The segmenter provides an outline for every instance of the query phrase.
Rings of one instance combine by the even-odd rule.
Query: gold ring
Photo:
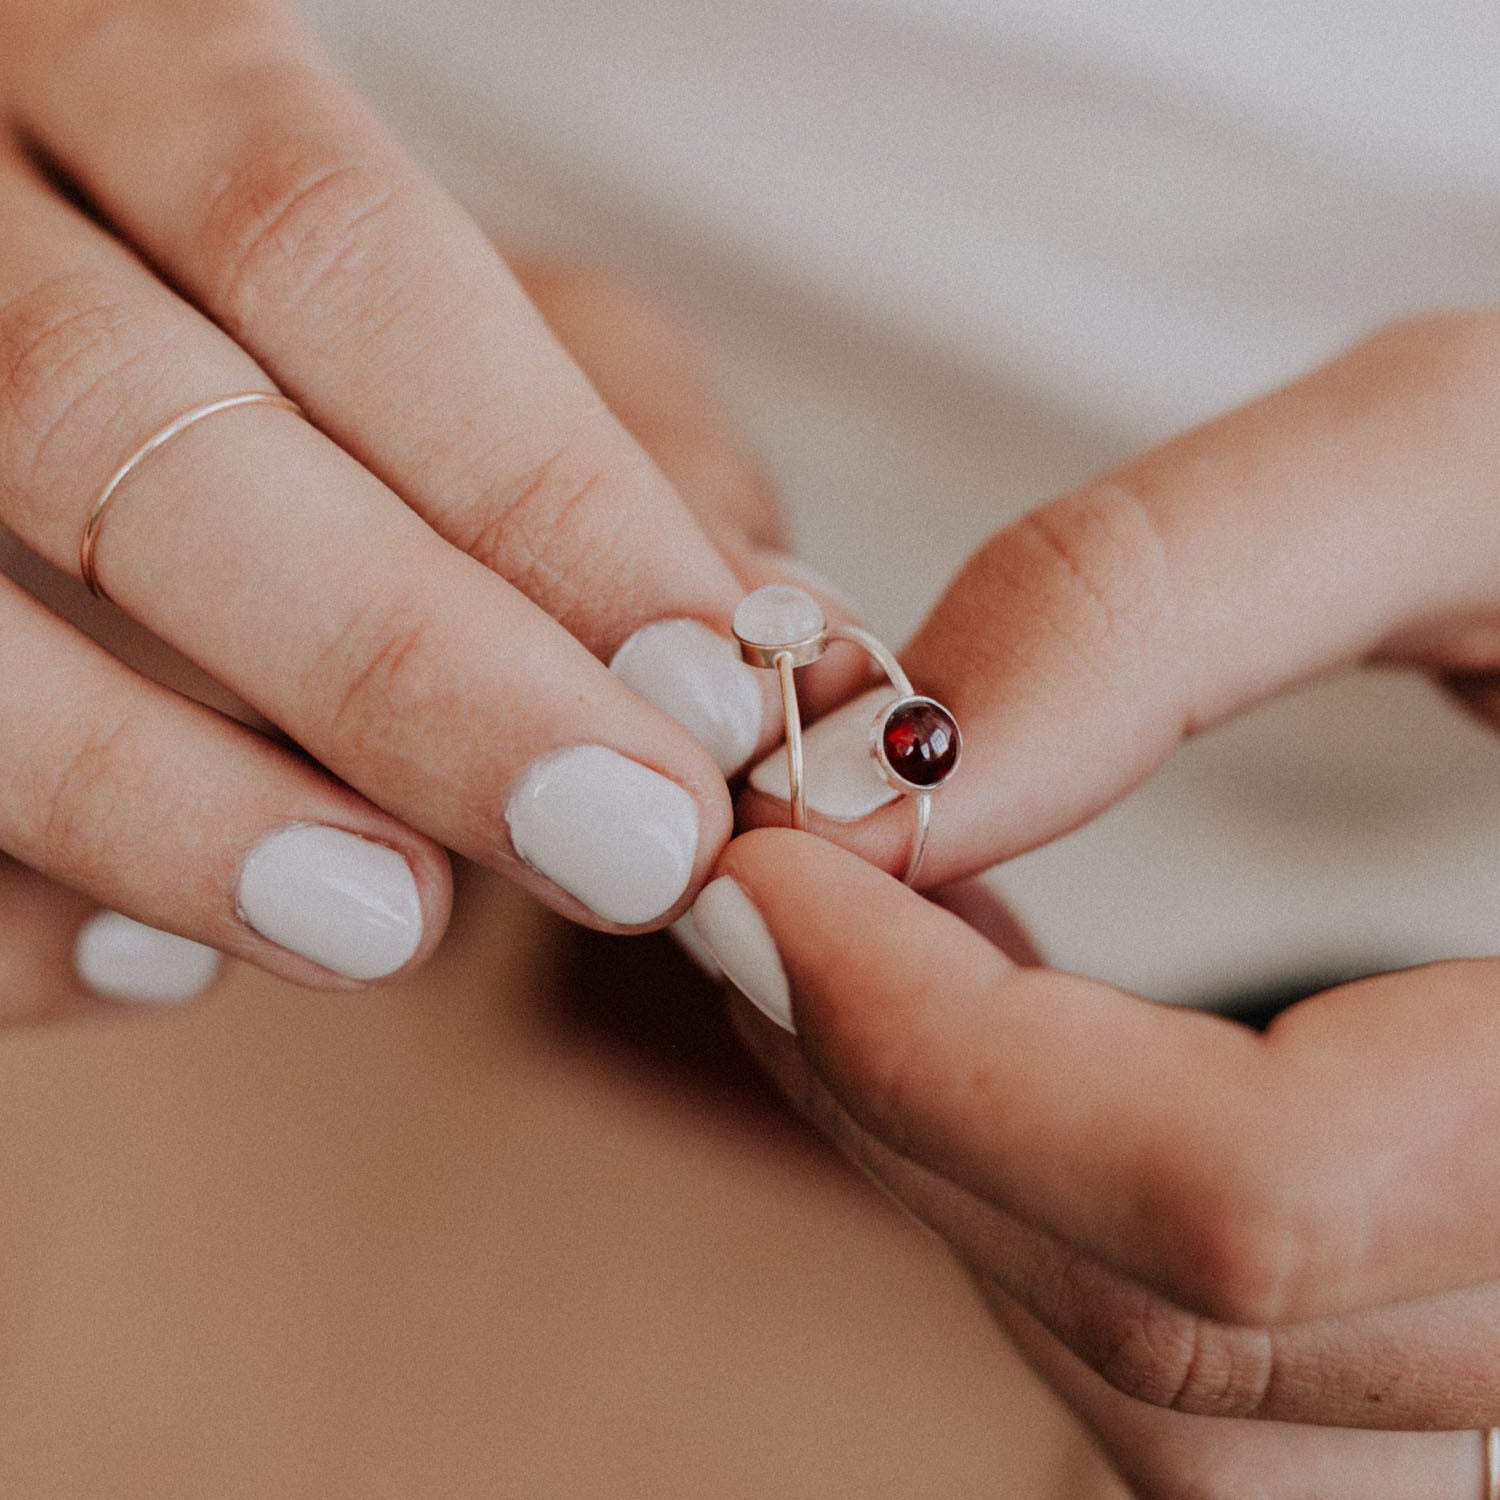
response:
[[[1500,1500],[1500,1427],[1490,1427],[1481,1434],[1483,1442],[1483,1479],[1482,1500]]]
[[[843,640],[858,645],[870,655],[889,679],[896,694],[871,720],[869,743],[871,754],[885,782],[914,802],[915,826],[903,880],[913,886],[924,858],[930,826],[932,793],[952,776],[961,756],[962,738],[952,713],[934,699],[916,693],[894,654],[867,631],[851,625],[828,626],[816,600],[802,590],[788,585],[768,585],[746,596],[735,612],[733,630],[745,663],[777,672],[782,696],[792,827],[801,830],[806,826],[806,796],[801,724],[794,671],[819,659],[833,642]]]
[[[301,408],[289,398],[278,393],[250,392],[225,397],[190,410],[165,425],[134,452],[113,474],[95,502],[85,523],[80,543],[79,568],[82,579],[96,597],[106,600],[110,597],[99,578],[96,565],[96,551],[99,532],[106,514],[121,485],[148,457],[195,424],[222,411],[253,404],[279,407],[301,415]]]

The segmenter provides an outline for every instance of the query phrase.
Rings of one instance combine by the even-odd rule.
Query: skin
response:
[[[910,810],[896,805],[857,825],[814,825],[826,840],[765,828],[732,844],[719,869],[739,880],[765,917],[792,980],[796,1044],[745,1018],[766,1062],[817,1122],[951,1242],[985,1287],[999,1317],[1099,1430],[1129,1477],[1151,1497],[1477,1494],[1479,1447],[1472,1431],[1409,1437],[1320,1432],[1312,1424],[1368,1429],[1477,1428],[1500,1422],[1500,1113],[1494,1085],[1495,961],[1447,963],[1343,986],[1294,1006],[1262,1036],[1210,1015],[1170,1008],[1022,961],[826,838],[896,870],[909,835]],[[1429,670],[1490,723],[1500,662],[1500,479],[1490,417],[1500,393],[1500,317],[1483,312],[1421,319],[1383,332],[1304,380],[1129,463],[1000,532],[969,561],[902,657],[916,685],[951,706],[966,733],[963,771],[936,799],[926,877],[946,882],[1074,828],[1150,775],[1180,742],[1308,678],[1365,663]],[[785,823],[785,807],[747,793],[740,810],[751,823]]]
[[[38,1500],[92,1497],[433,1500],[657,1500],[972,1499],[1117,1500],[1122,1492],[1079,1424],[994,1332],[944,1248],[850,1172],[781,1106],[729,1032],[718,995],[663,937],[622,942],[573,928],[494,873],[459,864],[453,925],[434,962],[395,984],[362,994],[316,994],[237,962],[209,998],[166,1014],[11,1031],[0,1048],[0,1298],[6,1313],[0,1360],[0,1494]]]
[[[332,77],[293,17],[272,5],[15,3],[0,17],[0,517],[41,560],[70,572],[87,505],[122,454],[180,410],[228,390],[281,387],[301,401],[312,423],[258,410],[190,434],[154,460],[150,500],[113,513],[100,567],[126,613],[250,711],[226,712],[154,683],[70,630],[21,589],[0,588],[0,896],[34,935],[3,955],[15,1019],[85,1003],[59,990],[56,963],[91,898],[310,984],[341,983],[255,938],[233,914],[233,872],[255,838],[286,821],[329,821],[399,847],[420,877],[430,954],[447,916],[446,845],[509,874],[569,916],[588,916],[513,859],[496,812],[527,760],[496,746],[605,741],[672,776],[698,799],[704,838],[689,900],[729,830],[724,783],[691,739],[609,679],[599,661],[646,620],[688,614],[721,627],[746,584],[768,581],[747,538],[673,488],[671,467],[572,356],[490,245]],[[731,848],[725,863],[764,909],[794,977],[802,1050],[759,1040],[768,1061],[818,1121],[952,1241],[979,1273],[1000,1319],[1100,1432],[1138,1488],[1160,1496],[1457,1493],[1477,1474],[1473,1435],[1331,1434],[1248,1422],[1457,1427],[1493,1422],[1496,1236],[1487,964],[1451,965],[1332,992],[1297,1009],[1263,1039],[1004,959],[998,949],[834,849],[763,834]],[[1151,773],[1179,741],[1306,677],[1360,662],[1408,662],[1439,673],[1481,715],[1496,713],[1500,631],[1492,414],[1500,388],[1494,315],[1426,319],[1388,332],[1315,377],[1057,500],[980,551],[904,658],[917,682],[955,707],[969,735],[964,781],[942,800],[926,873],[944,882],[1073,828]],[[838,835],[874,862],[894,866],[908,832],[901,809]],[[1148,1052],[1160,1086],[1142,1091],[1118,1060]],[[463,703],[455,731],[433,743],[431,709]],[[784,811],[747,796],[748,821],[780,820]],[[38,160],[94,207],[82,214]],[[829,933],[854,960],[829,970]]]
[[[424,941],[407,968],[424,963],[441,937],[451,896],[445,849],[499,870],[574,920],[608,926],[515,857],[502,813],[512,786],[536,757],[574,743],[602,743],[676,780],[698,803],[698,867],[669,920],[688,904],[732,827],[725,779],[696,740],[617,681],[603,665],[632,632],[653,620],[690,616],[723,631],[747,583],[744,553],[777,534],[763,495],[741,510],[733,537],[715,525],[717,471],[748,467],[740,448],[677,475],[698,488],[694,508],[641,437],[582,368],[488,239],[334,75],[296,14],[271,0],[20,1],[0,9],[0,521],[23,544],[22,567],[76,575],[81,526],[109,475],[145,438],[185,411],[230,392],[283,390],[308,417],[257,406],[215,416],[151,456],[121,487],[100,534],[96,565],[114,601],[161,649],[189,661],[209,690],[177,691],[109,659],[21,589],[0,581],[0,848],[18,866],[110,907],[317,987],[351,984],[264,941],[238,917],[233,892],[246,850],[286,823],[325,822],[397,848],[414,871],[424,908]],[[690,345],[668,352],[657,349],[682,409],[702,404],[705,380]],[[599,340],[607,374],[625,369],[630,349]],[[107,632],[115,622],[74,605],[62,609]],[[27,887],[25,874],[6,866],[0,888]],[[703,448],[703,417],[677,445]]]
[[[726,422],[704,342],[694,328],[635,289],[578,265],[522,254],[508,258],[521,285],[609,405],[640,439],[666,479],[684,495],[703,529],[732,568],[741,591],[778,580],[783,532],[779,510],[759,469]],[[76,654],[85,649],[88,674],[78,685],[97,699],[101,680],[117,680],[129,694],[161,683],[156,710],[177,716],[164,725],[153,717],[143,726],[162,741],[164,793],[147,809],[154,819],[171,818],[184,762],[183,751],[169,741],[171,725],[208,727],[230,746],[278,757],[326,807],[327,779],[303,757],[285,756],[274,725],[135,620],[90,598],[78,581],[15,547],[0,560],[31,597],[33,618]],[[0,853],[0,1024],[25,1024],[114,1007],[73,980],[70,954],[79,928],[96,907],[86,894]],[[122,853],[114,815],[80,806],[65,815],[78,823],[80,857],[107,871]],[[139,801],[150,767],[109,763],[98,766],[84,791],[107,809]],[[358,987],[287,957],[240,925],[239,945],[226,950],[325,989]],[[214,816],[238,818],[249,837],[277,807],[253,776],[238,793],[226,786]],[[421,841],[400,842],[361,801],[342,791],[333,804],[342,824],[409,847]],[[849,691],[849,663],[833,663],[808,685],[812,700],[835,703]],[[162,866],[175,868],[189,822],[158,828]],[[430,874],[438,914],[447,920],[447,861]],[[54,798],[37,809],[52,824],[43,865],[56,860],[58,814]],[[842,602],[823,597],[829,618],[848,618]],[[227,860],[219,877],[232,893],[236,865]],[[59,621],[83,630],[102,649],[92,650]],[[3,690],[17,694],[29,684],[25,670]],[[117,909],[129,909],[134,888],[121,885]],[[14,646],[15,659],[26,668],[39,658]],[[225,764],[210,759],[208,771],[235,770],[232,756]],[[38,699],[55,676],[36,676]],[[436,946],[434,936],[408,970]],[[31,705],[34,715],[48,711],[44,701]]]

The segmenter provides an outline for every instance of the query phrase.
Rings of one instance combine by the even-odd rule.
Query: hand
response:
[[[679,461],[706,433],[702,375],[680,349],[663,366],[660,399],[634,391],[635,413],[659,424],[638,443],[547,326],[489,243],[329,72],[300,23],[274,4],[21,0],[0,18],[0,519],[39,559],[76,576],[83,519],[113,469],[179,413],[232,392],[281,388],[309,418],[258,406],[211,417],[151,456],[122,488],[99,536],[98,569],[112,596],[153,638],[197,664],[211,708],[123,667],[0,577],[0,850],[0,903],[17,918],[0,940],[5,1013],[29,1016],[58,985],[58,965],[91,902],[314,986],[345,987],[402,973],[432,952],[447,918],[449,880],[442,845],[504,870],[566,914],[604,928],[656,927],[687,905],[731,826],[724,775],[775,736],[769,691],[716,640],[747,583],[765,580],[743,557],[776,534],[764,496],[732,540],[713,510],[711,464],[678,474],[697,485],[701,525],[646,450],[680,425]],[[258,734],[223,711],[238,699],[279,736]],[[598,357],[618,373],[629,358],[617,329]],[[695,735],[637,694],[665,703]]]
[[[1092,982],[1013,963],[962,924],[827,843],[767,830],[733,844],[721,864],[763,918],[789,978],[800,1049],[782,1049],[776,1069],[830,1131],[961,1249],[1018,1328],[1044,1328],[1078,1357],[1062,1374],[1103,1411],[1111,1387],[1131,1399],[1118,1412],[1171,1407],[1172,1430],[1202,1433],[1217,1460],[1280,1431],[1200,1419],[1247,1417],[1370,1428],[1476,1428],[1500,1421],[1500,1150],[1497,1146],[1495,962],[1451,963],[1345,986],[1293,1007],[1261,1037],[1217,1017],[1155,1006]],[[917,685],[952,706],[967,734],[964,772],[935,800],[929,878],[948,880],[1071,828],[1148,775],[1181,739],[1311,675],[1361,661],[1416,663],[1443,676],[1482,715],[1500,706],[1500,522],[1491,417],[1500,393],[1500,320],[1476,316],[1431,319],[1386,332],[1310,379],[1136,461],[995,537],[967,567],[903,658]],[[910,831],[910,809],[884,807],[858,823],[813,825],[896,869]],[[1213,1463],[1189,1444],[1187,1467],[1154,1476],[1152,1493],[1245,1494],[1229,1484],[1189,1490],[1184,1474]],[[1428,1439],[1430,1453],[1463,1453],[1467,1476],[1431,1493],[1478,1491],[1475,1438]],[[784,821],[785,810],[758,792],[743,805],[751,819]],[[1317,1494],[1384,1493],[1350,1474]],[[1263,1493],[1306,1495],[1290,1478]]]

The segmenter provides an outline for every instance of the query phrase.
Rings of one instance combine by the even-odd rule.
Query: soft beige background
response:
[[[1005,1348],[944,1250],[804,1135],[764,1093],[724,1030],[718,998],[663,938],[627,945],[570,932],[491,877],[467,872],[449,944],[418,980],[367,997],[310,996],[241,968],[204,1003],[174,1014],[6,1037],[0,1053],[0,1494],[11,1500],[749,1500],[968,1500],[987,1494],[1056,1500],[1118,1493],[1079,1433]]]
[[[1117,458],[1292,377],[1393,316],[1496,297],[1500,156],[1492,148],[1500,11],[1484,0],[1434,7],[1401,0],[1350,7],[1332,0],[1113,0],[1082,6],[1055,0],[655,0],[312,0],[309,10],[345,64],[422,155],[491,223],[620,267],[695,310],[717,336],[730,392],[783,489],[804,554],[855,592],[873,629],[902,639],[964,556],[999,523]],[[1500,854],[1500,748],[1418,682],[1368,679],[1321,686],[1189,748],[1156,783],[1086,831],[1013,864],[998,880],[1058,962],[1165,999],[1203,1002],[1263,983],[1494,951]]]

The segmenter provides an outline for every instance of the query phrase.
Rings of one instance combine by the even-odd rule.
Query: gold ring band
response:
[[[1481,1433],[1483,1452],[1482,1500],[1500,1500],[1500,1427],[1490,1427]]]
[[[930,827],[932,793],[952,776],[961,755],[961,735],[952,714],[939,702],[917,693],[894,654],[869,632],[851,625],[827,625],[817,602],[803,591],[787,585],[769,585],[747,596],[735,613],[734,632],[746,664],[777,671],[783,709],[791,823],[798,831],[806,827],[806,786],[800,710],[795,687],[794,669],[814,663],[836,641],[847,641],[865,650],[889,680],[895,695],[874,717],[870,726],[869,751],[885,782],[914,803],[914,826],[903,879],[914,886],[924,859]]]
[[[80,542],[79,561],[80,576],[95,596],[106,600],[110,597],[99,578],[96,563],[97,542],[102,523],[121,485],[148,457],[195,424],[217,413],[241,406],[264,405],[283,408],[301,416],[301,408],[289,398],[278,393],[248,392],[219,399],[190,410],[169,422],[137,449],[113,474],[95,502],[86,520]]]

